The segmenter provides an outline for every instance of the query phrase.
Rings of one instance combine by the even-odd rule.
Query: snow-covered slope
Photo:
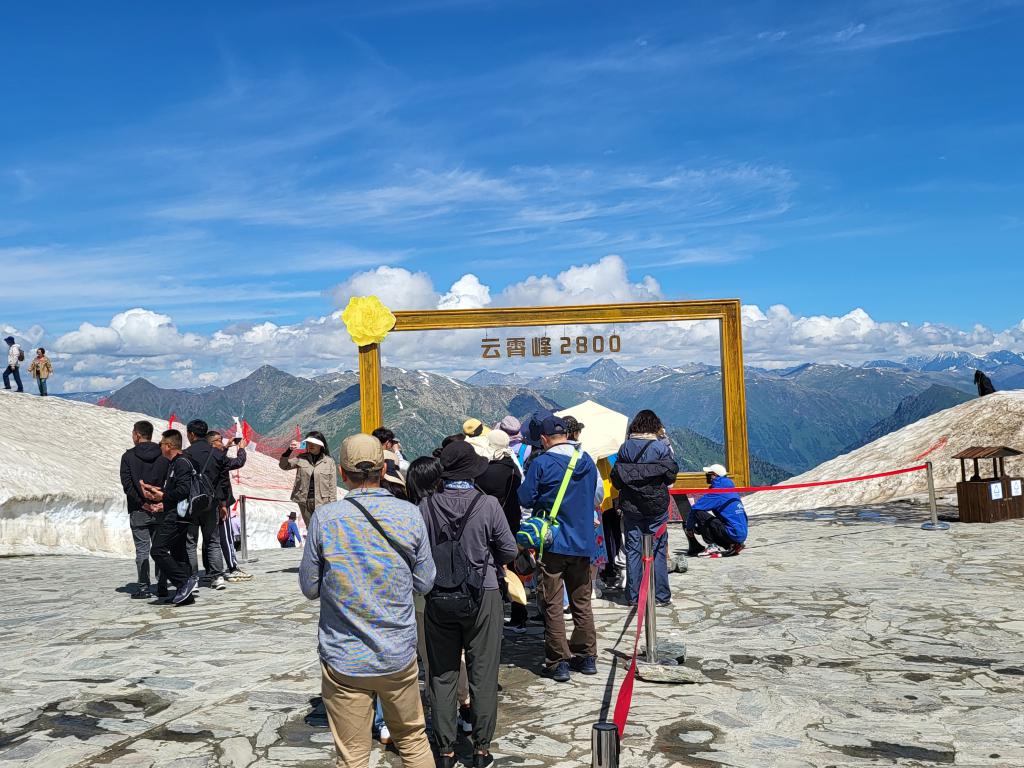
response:
[[[134,556],[124,496],[120,486],[119,469],[121,454],[131,446],[132,425],[139,419],[149,419],[159,432],[168,427],[166,421],[149,416],[56,398],[43,398],[0,391],[0,555],[27,554],[91,553],[118,556]],[[290,495],[292,474],[281,471],[274,459],[250,450],[247,463],[235,485],[235,495],[247,494],[286,501]],[[249,502],[247,512],[250,548],[277,547],[276,531],[293,505],[268,502]]]
[[[936,413],[851,452],[826,462],[806,473],[785,482],[785,484],[836,479],[871,474],[933,462],[937,492],[943,495],[953,493],[960,476],[960,462],[950,457],[970,446],[1005,445],[1024,450],[1024,389],[992,394]],[[918,472],[868,481],[800,490],[770,491],[754,494],[744,502],[749,514],[789,511],[834,506],[873,504],[916,496],[927,492],[926,473]],[[1018,476],[1024,473],[1024,458],[1006,461],[1007,471]],[[983,477],[989,473],[992,464],[983,462]]]

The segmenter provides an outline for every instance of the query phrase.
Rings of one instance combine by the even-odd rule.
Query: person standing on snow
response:
[[[3,375],[4,389],[11,390],[10,379],[13,375],[19,393],[24,391],[19,369],[20,364],[24,359],[24,353],[21,348],[15,341],[14,336],[9,336],[4,339],[8,345],[8,362]]]
[[[46,355],[44,348],[39,348],[28,369],[31,376],[36,380],[38,389],[40,396],[47,396],[47,384],[48,378],[52,376],[53,370],[52,363]]]

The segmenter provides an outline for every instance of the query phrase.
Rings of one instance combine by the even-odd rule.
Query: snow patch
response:
[[[135,557],[125,499],[120,483],[119,470],[121,455],[132,446],[130,439],[133,423],[148,418],[158,432],[168,428],[165,419],[67,400],[4,393],[0,395],[0,531],[0,555],[55,554],[94,554],[118,557]],[[247,523],[250,549],[277,548],[276,530],[292,507],[289,499],[293,475],[280,470],[274,458],[249,450],[247,464],[239,473],[234,492],[276,500],[247,503]]]

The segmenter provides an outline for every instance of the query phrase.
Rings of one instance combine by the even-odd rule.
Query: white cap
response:
[[[322,441],[314,437],[308,437],[303,439],[303,443],[304,442],[322,447],[325,447]]]
[[[727,477],[728,473],[727,469],[721,464],[713,464],[703,468],[703,473],[713,473],[721,477]]]

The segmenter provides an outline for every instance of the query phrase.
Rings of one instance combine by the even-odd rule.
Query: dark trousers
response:
[[[546,552],[538,569],[540,602],[545,618],[545,665],[550,668],[563,661],[570,661],[574,655],[587,656],[597,656],[596,630],[591,606],[592,586],[590,557],[564,555]],[[574,626],[571,638],[567,639],[563,610],[563,588],[568,592],[570,609]]]
[[[627,597],[632,602],[637,602],[644,569],[642,557],[642,540],[644,534],[654,534],[667,519],[667,515],[657,518],[652,518],[623,514],[623,523],[625,530],[625,549],[627,565]],[[655,583],[655,599],[667,603],[671,598],[667,567],[668,537],[667,532],[660,537],[654,539],[653,568]]]
[[[10,382],[10,378],[12,374],[17,387],[17,391],[23,392],[23,386],[18,366],[12,366],[8,365],[3,374],[4,389],[11,389]]]
[[[158,526],[152,542],[152,556],[160,572],[176,587],[180,587],[194,572],[190,566],[186,546],[190,525],[179,520],[173,510],[164,514],[164,518]]]
[[[160,523],[160,518],[149,517],[147,521],[139,523],[132,521],[131,528],[136,555],[137,581],[140,586],[147,587],[151,585],[150,574],[150,562],[152,551],[152,544]],[[156,565],[156,572],[160,587],[166,587],[166,580],[160,568]],[[133,516],[145,514],[136,512]]]
[[[48,396],[47,385],[47,379],[43,378],[36,378],[39,394],[42,396]]]
[[[686,530],[695,532],[702,537],[707,544],[714,544],[720,547],[727,549],[739,543],[729,536],[721,519],[712,513],[705,510],[691,510],[684,524]]]
[[[202,515],[197,523],[190,524],[187,539],[187,547],[188,559],[193,572],[199,572],[197,555],[199,535],[202,534],[202,562],[207,577],[212,579],[224,574],[224,563],[221,550],[219,525],[217,511],[213,510]]]
[[[238,565],[234,545],[234,536],[232,532],[230,515],[223,520],[219,521],[218,525],[220,538],[220,547],[223,558],[224,569],[227,571],[233,571],[238,569]]]
[[[623,547],[622,514],[618,509],[613,507],[603,513],[602,520],[607,559],[607,563],[603,572],[604,578],[612,578],[619,572],[615,562],[616,558]]]
[[[472,739],[475,749],[488,750],[495,731],[497,716],[498,673],[503,629],[503,605],[500,590],[485,590],[478,615],[455,622],[439,622],[434,619],[428,600],[425,616],[425,634],[429,667],[429,682],[433,713],[433,728],[439,752],[443,754],[452,751],[457,740],[458,688],[462,652],[465,652],[473,720]]]

